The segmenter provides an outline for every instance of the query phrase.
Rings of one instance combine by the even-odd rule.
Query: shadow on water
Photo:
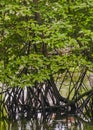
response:
[[[41,115],[43,114],[39,113],[38,112],[37,120],[35,117],[30,119],[17,120],[11,121],[13,120],[7,120],[5,119],[0,121],[1,122],[0,125],[1,123],[1,128],[0,130],[93,130],[93,123],[88,123],[90,122],[85,121],[77,116],[75,115],[60,115],[56,113],[46,113],[46,116],[45,117]]]

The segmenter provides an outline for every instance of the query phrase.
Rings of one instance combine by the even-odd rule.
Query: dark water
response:
[[[90,121],[90,123],[86,121],[86,122],[81,119],[74,116],[71,116],[71,115],[67,117],[61,117],[55,116],[54,112],[53,114],[49,115],[48,117],[44,119],[45,118],[40,115],[38,115],[37,119],[33,118],[29,120],[26,119],[22,120],[12,121],[14,120],[8,121],[10,120],[1,120],[0,123],[0,130],[93,130],[93,125]]]

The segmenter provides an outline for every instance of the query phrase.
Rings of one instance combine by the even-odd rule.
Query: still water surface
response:
[[[78,118],[71,116],[62,118],[58,118],[57,116],[57,119],[53,113],[52,115],[50,115],[47,119],[43,120],[45,119],[41,117],[43,116],[39,117],[36,121],[35,117],[34,119],[27,120],[27,119],[15,121],[9,121],[7,120],[8,121],[4,120],[0,121],[1,126],[0,130],[93,130],[93,124],[91,123],[84,122],[84,121]]]

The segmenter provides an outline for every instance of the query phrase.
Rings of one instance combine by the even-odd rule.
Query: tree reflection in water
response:
[[[14,121],[10,121],[6,122],[4,119],[4,121],[0,121],[2,122],[1,124],[1,128],[0,130],[85,130],[83,122],[78,118],[75,117],[70,115],[71,116],[61,116],[54,113],[50,114],[47,113],[45,117],[43,117],[41,113],[38,113],[38,117],[36,120],[35,117],[30,119],[30,120],[27,119]],[[87,128],[86,130],[88,130]],[[93,127],[92,128],[93,130]]]

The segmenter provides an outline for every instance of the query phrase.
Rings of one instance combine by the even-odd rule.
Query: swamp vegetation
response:
[[[21,121],[21,119],[31,120],[34,119],[38,119],[38,115],[41,114],[41,122],[45,120],[47,122],[50,118],[53,113],[57,116],[57,114],[62,117],[66,116],[67,118],[66,123],[68,120],[68,115],[78,116],[86,122],[93,122],[93,0],[72,0],[35,0],[1,0],[0,3],[0,42],[0,119],[17,121]],[[76,124],[78,121],[76,118]]]

